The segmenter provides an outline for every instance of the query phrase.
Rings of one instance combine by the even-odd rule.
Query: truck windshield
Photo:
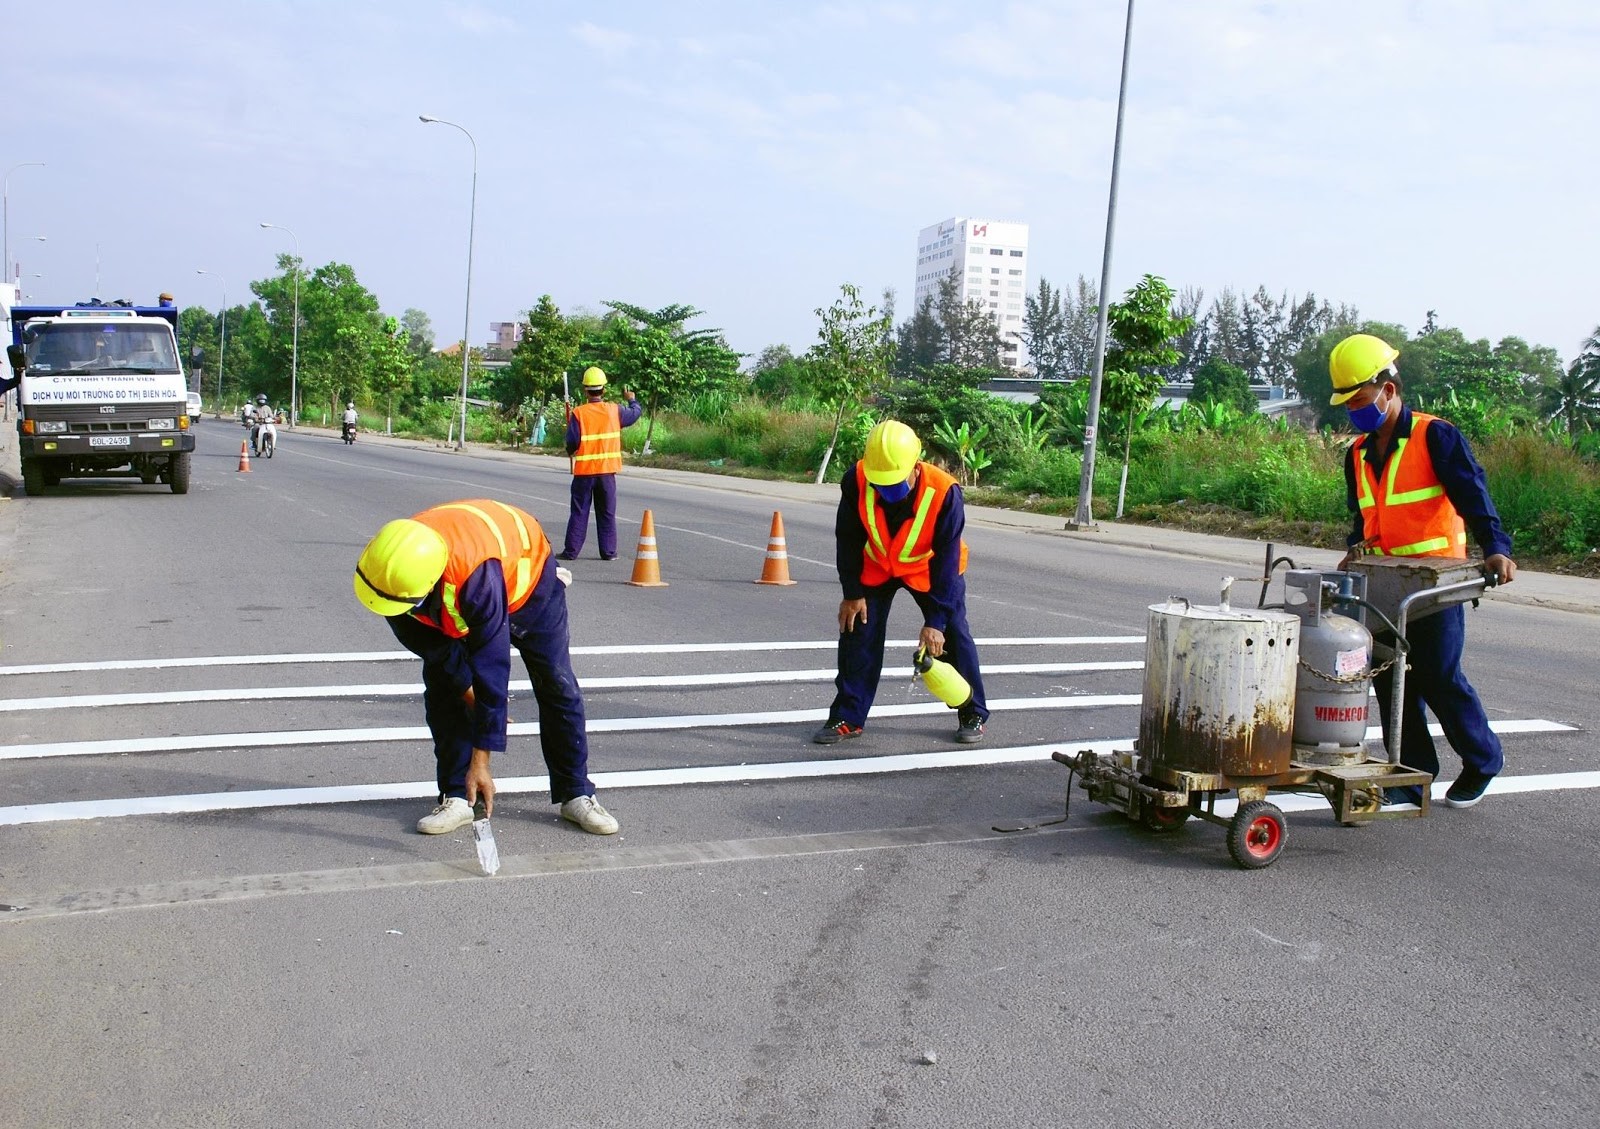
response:
[[[27,344],[28,367],[43,372],[92,371],[111,369],[152,373],[166,373],[179,371],[171,332],[164,325],[102,324],[56,324],[41,327]]]

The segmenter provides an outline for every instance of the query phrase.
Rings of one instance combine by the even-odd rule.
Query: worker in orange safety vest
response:
[[[623,388],[624,404],[605,402],[606,374],[597,367],[589,367],[583,374],[582,385],[587,401],[571,408],[564,445],[572,461],[570,509],[560,560],[576,560],[586,539],[591,503],[596,513],[600,559],[615,560],[618,554],[616,523],[616,476],[622,465],[622,431],[639,419],[643,409],[632,392]]]
[[[1484,552],[1484,571],[1493,583],[1510,583],[1516,575],[1509,537],[1502,528],[1481,469],[1460,431],[1447,421],[1404,405],[1397,350],[1375,335],[1358,333],[1340,340],[1330,355],[1331,404],[1345,406],[1352,427],[1359,433],[1345,457],[1346,501],[1354,519],[1342,568],[1359,552],[1398,556],[1465,558],[1468,528]],[[1477,695],[1460,668],[1464,650],[1465,607],[1457,604],[1407,624],[1408,665],[1403,712],[1401,761],[1409,767],[1437,775],[1441,765],[1422,710],[1425,704],[1437,716],[1449,745],[1462,757],[1463,770],[1444,795],[1447,805],[1463,809],[1477,804],[1503,766],[1503,751]],[[1386,733],[1393,675],[1387,669],[1373,680]],[[1391,802],[1419,802],[1421,797],[1405,789],[1389,789]]]
[[[889,610],[896,591],[907,588],[924,615],[918,644],[931,656],[944,657],[971,686],[971,698],[958,708],[957,742],[974,743],[983,740],[988,716],[976,647],[966,618],[964,573],[967,565],[962,490],[953,477],[933,464],[920,460],[921,442],[909,426],[894,420],[880,422],[869,435],[863,457],[843,478],[836,520],[836,563],[843,592],[838,618],[839,629],[837,691],[825,724],[813,736],[814,743],[831,745],[861,735],[881,676]]]

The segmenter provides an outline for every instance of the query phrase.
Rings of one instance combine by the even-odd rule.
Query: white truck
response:
[[[90,303],[69,307],[14,307],[10,310],[13,340],[7,354],[13,369],[20,373],[19,455],[26,493],[35,498],[68,477],[138,477],[144,484],[167,483],[175,495],[188,493],[195,440],[187,405],[187,388],[176,337],[177,309],[169,307],[138,307]]]

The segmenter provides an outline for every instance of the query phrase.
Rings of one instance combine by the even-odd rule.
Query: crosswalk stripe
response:
[[[419,661],[411,652],[398,651],[303,653],[132,659],[0,666],[0,677],[11,676],[121,670],[150,670],[195,667],[293,665]],[[590,655],[710,654],[715,653],[836,650],[837,639],[832,640],[745,642],[598,645],[570,647],[572,656]],[[979,647],[1107,645],[1143,644],[1143,636],[1115,636],[1019,637],[981,638],[974,640]],[[910,648],[919,645],[916,639],[888,640],[886,648]]]
[[[323,699],[421,696],[422,682],[354,685],[269,687],[73,695],[0,700],[0,713],[121,706],[299,699]],[[837,673],[834,668],[651,676],[589,677],[578,679],[584,691],[733,686],[832,681]],[[1140,660],[1110,662],[1073,662],[1030,664],[991,664],[983,666],[983,675],[1089,673],[1139,670],[1145,665]],[[891,680],[913,678],[912,666],[884,668],[883,677]],[[510,692],[532,691],[531,680],[513,680],[507,685]]]
[[[191,751],[225,748],[275,747],[432,740],[426,726],[248,732],[24,744],[0,746],[0,761],[55,757]],[[826,720],[827,708],[697,715],[654,715],[629,718],[589,719],[587,733],[662,731],[666,730],[791,724]],[[1074,695],[990,700],[987,704],[992,711],[1092,708],[1138,704],[1139,694],[1116,695]],[[870,711],[873,718],[949,713],[949,708],[938,702],[877,706]],[[508,736],[537,735],[537,722],[509,724]]]
[[[1089,742],[1069,741],[1006,747],[969,747],[931,752],[873,757],[597,772],[591,776],[598,790],[791,780],[1042,761],[1058,750],[1104,753],[1131,747],[1132,738]],[[66,821],[405,799],[432,799],[438,795],[434,781],[405,782],[57,802],[0,808],[0,826]],[[1497,778],[1491,789],[1497,793],[1600,788],[1600,771]],[[548,792],[549,776],[507,777],[496,782],[496,795]],[[1574,727],[1534,719],[1492,725],[1497,733],[1574,731]],[[1327,805],[1321,797],[1274,793],[1273,802],[1286,811],[1306,810]],[[1433,794],[1440,797],[1450,782],[1435,781]],[[1217,812],[1231,811],[1231,801],[1218,801]],[[1429,728],[1439,737],[1443,731],[1435,724]]]

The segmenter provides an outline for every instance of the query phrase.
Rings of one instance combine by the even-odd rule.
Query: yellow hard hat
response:
[[[599,367],[589,367],[583,374],[581,383],[584,388],[604,388],[607,383],[606,374]]]
[[[385,617],[401,615],[417,607],[429,594],[444,572],[450,554],[445,540],[437,531],[412,518],[388,522],[369,543],[359,558],[353,580],[356,597],[371,611]]]
[[[1377,336],[1358,332],[1345,338],[1334,347],[1330,356],[1329,368],[1333,391],[1329,405],[1340,405],[1352,398],[1360,388],[1382,372],[1393,371],[1393,363],[1399,356],[1398,351]]]
[[[863,462],[866,480],[872,485],[887,486],[902,483],[909,479],[921,454],[922,444],[910,427],[898,421],[888,419],[875,426],[867,438]]]

